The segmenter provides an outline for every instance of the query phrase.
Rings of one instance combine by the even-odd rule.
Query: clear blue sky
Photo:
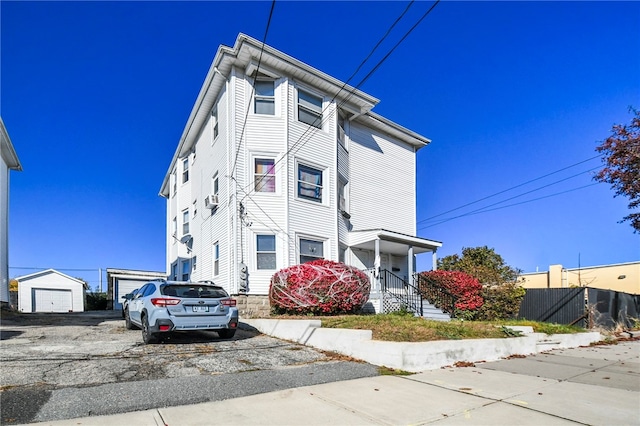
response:
[[[616,223],[627,213],[626,198],[613,198],[613,192],[605,183],[570,191],[593,183],[591,170],[601,163],[595,159],[435,219],[447,219],[502,201],[491,209],[567,191],[562,195],[438,223],[432,217],[596,156],[595,145],[609,135],[612,124],[630,122],[629,105],[640,107],[640,2],[474,2],[442,1],[360,89],[382,100],[374,111],[434,141],[418,153],[418,235],[443,242],[440,256],[461,252],[462,247],[489,245],[510,264],[528,272],[557,263],[568,267],[587,266],[640,260],[640,236],[627,224]],[[126,268],[163,271],[165,267],[165,201],[157,194],[185,123],[219,44],[232,45],[240,31],[262,40],[272,2],[1,2],[1,113],[25,171],[11,173],[10,242],[11,277],[35,271],[16,267],[56,268],[98,285],[97,268]],[[339,79],[346,80],[409,3],[403,2],[277,2],[266,43]],[[357,83],[433,3],[416,2],[379,51],[351,83]],[[506,201],[510,198],[577,174],[564,182]],[[429,256],[418,260],[418,269],[427,269]]]

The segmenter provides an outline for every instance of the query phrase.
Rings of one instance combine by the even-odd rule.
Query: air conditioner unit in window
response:
[[[218,195],[216,194],[211,194],[205,197],[205,208],[209,209],[213,209],[218,207],[219,202],[218,201]]]

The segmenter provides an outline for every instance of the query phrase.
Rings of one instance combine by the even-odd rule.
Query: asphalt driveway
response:
[[[297,344],[280,340],[248,330],[239,330],[233,339],[220,339],[214,331],[172,335],[161,344],[143,345],[140,330],[126,330],[118,310],[67,314],[17,314],[4,312],[0,328],[0,424],[11,424],[74,418],[89,415],[108,414],[226,399],[301,386],[377,375],[377,367],[353,361]]]

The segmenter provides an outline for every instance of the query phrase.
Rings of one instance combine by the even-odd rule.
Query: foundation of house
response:
[[[237,300],[237,307],[239,312],[240,318],[269,318],[271,309],[268,296],[260,295],[237,295],[232,297]]]

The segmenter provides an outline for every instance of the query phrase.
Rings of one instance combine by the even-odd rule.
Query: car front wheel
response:
[[[156,334],[150,332],[148,320],[146,315],[145,314],[142,318],[142,334],[143,340],[145,344],[152,344],[157,342],[158,340]]]
[[[136,328],[134,324],[131,322],[128,309],[126,309],[125,312],[124,316],[125,322],[125,326],[127,330],[132,330]]]

